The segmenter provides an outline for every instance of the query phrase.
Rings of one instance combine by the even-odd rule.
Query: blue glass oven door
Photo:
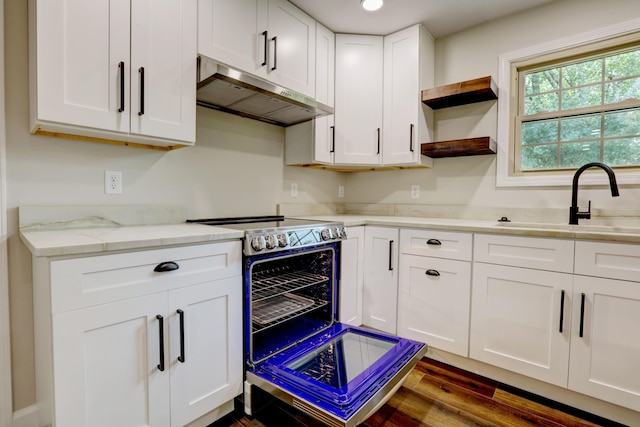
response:
[[[340,324],[336,324],[328,330],[264,361],[247,371],[247,382],[265,390],[331,426],[354,426],[362,422],[377,408],[388,399],[426,352],[425,344],[374,331]]]

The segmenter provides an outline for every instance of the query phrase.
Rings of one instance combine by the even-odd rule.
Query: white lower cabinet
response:
[[[573,264],[574,242],[570,240],[476,234],[474,238],[474,258],[471,309],[470,357],[509,370],[560,386],[566,387],[568,375],[568,363],[571,328],[571,307],[573,283]]]
[[[428,230],[412,230],[402,229],[400,236],[401,249],[398,294],[398,320],[397,331],[400,336],[424,342],[433,347],[466,357],[468,353],[470,304],[472,234],[444,232]]]
[[[398,288],[398,258],[399,230],[395,228],[365,226],[364,263],[363,315],[362,324],[392,334],[396,334],[396,323]]]
[[[204,416],[208,424],[225,413],[216,413],[225,404],[231,410],[233,398],[242,392],[242,290],[240,241],[70,259],[34,258],[34,303],[36,327],[36,385],[40,425],[72,427],[91,426],[184,426]],[[163,272],[153,268],[162,265],[169,266]],[[90,302],[99,293],[99,303]]]
[[[569,354],[572,275],[568,274],[537,270],[479,263],[474,263],[470,344],[470,356],[474,359],[560,386],[566,387],[568,374],[567,362]]]
[[[341,323],[356,326],[362,325],[362,306],[364,275],[364,270],[363,266],[364,258],[364,226],[346,227],[347,239],[342,241],[341,246],[340,280],[339,291],[339,319]]]
[[[576,242],[576,272],[574,286],[574,307],[569,376],[569,388],[588,395],[635,410],[640,412],[640,370],[636,369],[640,357],[640,306],[640,247],[636,245],[611,243]],[[615,280],[605,277],[630,278],[634,280]],[[596,274],[604,277],[588,277],[581,274]]]

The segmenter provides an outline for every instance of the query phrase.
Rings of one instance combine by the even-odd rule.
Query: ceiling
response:
[[[336,33],[347,33],[381,35],[386,35],[417,23],[421,22],[436,39],[498,18],[548,3],[555,0],[386,0],[382,8],[373,12],[368,12],[361,8],[359,0],[289,0],[294,4]]]

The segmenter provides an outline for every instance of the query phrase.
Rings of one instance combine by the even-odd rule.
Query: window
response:
[[[543,186],[570,186],[574,171],[585,163],[596,161],[607,163],[615,168],[619,184],[640,183],[640,31],[640,18],[500,55],[498,79],[499,94],[497,139],[498,147],[496,183],[498,187]],[[604,184],[605,180],[597,173],[582,179],[586,184]]]
[[[521,172],[577,168],[588,162],[603,162],[613,166],[640,166],[640,44],[571,60],[557,61],[550,65],[523,67],[518,70],[518,110],[516,118],[516,142],[519,146],[518,164]]]

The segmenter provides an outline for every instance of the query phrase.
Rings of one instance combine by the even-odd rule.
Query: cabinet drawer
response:
[[[468,356],[469,326],[471,282],[471,262],[402,254],[400,260],[397,332],[399,336],[425,342],[431,347],[441,349],[464,357]]]
[[[569,240],[525,237],[477,234],[474,238],[474,261],[520,267],[569,273],[573,273],[574,242]]]
[[[405,254],[443,258],[468,261],[471,260],[472,248],[472,235],[467,233],[449,232],[426,230],[420,230],[402,229],[400,236],[401,253]]]
[[[241,274],[241,241],[227,242],[106,255],[50,261],[50,272],[52,313],[58,313],[81,308],[197,284]],[[174,262],[180,267],[172,271],[155,272],[154,268],[162,262]]]
[[[608,243],[576,241],[575,274],[602,277],[640,282],[640,245],[634,244]]]

